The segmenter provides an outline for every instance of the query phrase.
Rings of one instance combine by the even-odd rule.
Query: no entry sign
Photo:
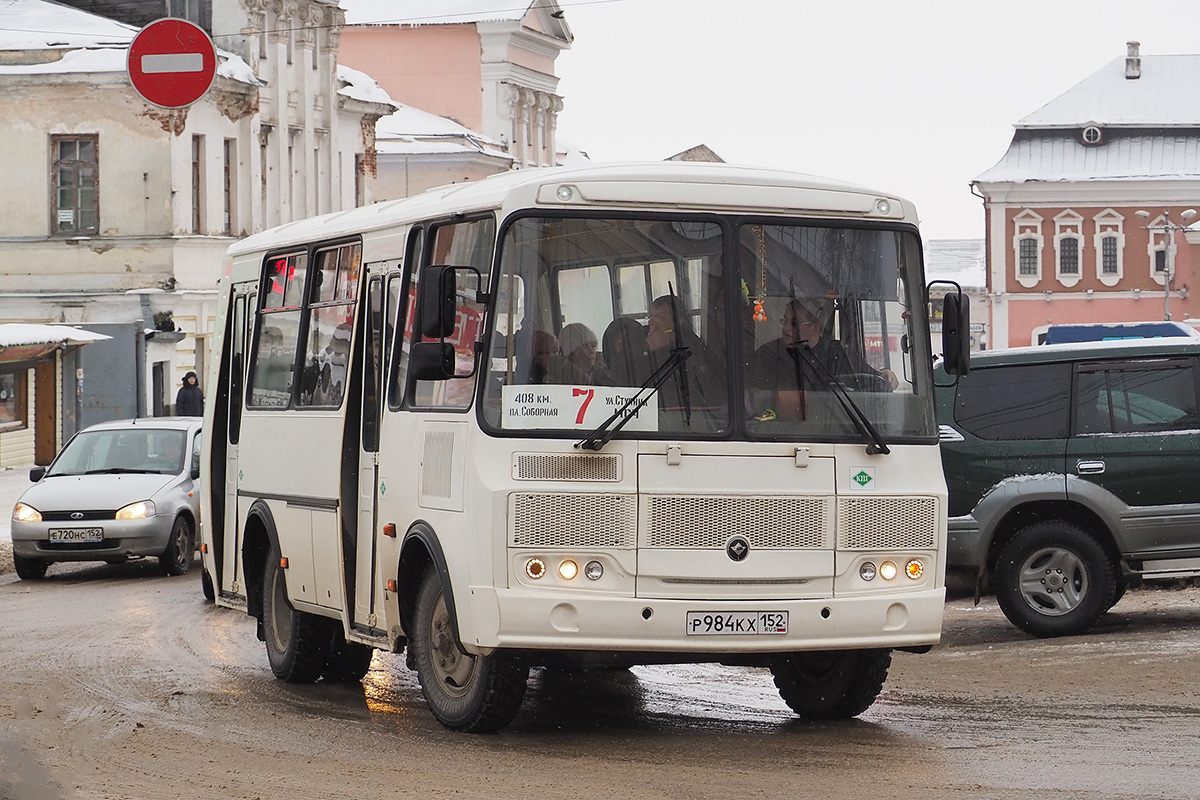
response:
[[[138,32],[131,43],[127,61],[127,70],[133,86],[147,102],[165,108],[174,109],[186,107],[200,99],[210,88],[216,74],[216,54],[214,46],[206,31],[185,19],[165,18],[151,23]]]

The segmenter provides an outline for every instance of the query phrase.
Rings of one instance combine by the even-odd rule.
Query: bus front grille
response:
[[[641,546],[658,548],[723,549],[733,535],[745,537],[752,549],[831,549],[833,524],[831,497],[724,496],[720,497],[651,495],[644,498],[643,538]]]
[[[637,499],[634,494],[570,494],[548,493],[514,493],[509,496],[510,543],[515,546],[552,547],[593,547],[634,548],[636,540]]]
[[[619,455],[593,455],[521,453],[514,455],[513,477],[517,480],[564,481],[594,481],[615,482],[621,480],[621,463]]]
[[[938,505],[935,497],[841,497],[838,501],[838,549],[853,550],[926,549],[935,548],[938,528]]]

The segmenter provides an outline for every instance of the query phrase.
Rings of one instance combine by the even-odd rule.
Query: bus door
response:
[[[219,567],[218,584],[220,592],[240,594],[242,590],[239,578],[242,532],[239,526],[238,490],[239,486],[239,444],[241,423],[245,399],[245,382],[250,322],[257,292],[251,283],[243,287],[234,289],[227,333],[230,339],[229,389],[227,395],[227,445],[224,459],[223,494],[223,535],[214,537],[217,552],[214,556]]]
[[[377,562],[378,476],[379,431],[381,422],[386,357],[392,336],[391,320],[395,310],[387,301],[383,274],[370,274],[368,279],[365,312],[360,340],[362,371],[361,416],[357,481],[357,534],[355,548],[353,625],[377,628],[377,604],[380,599]],[[395,282],[399,284],[399,274],[395,273]]]

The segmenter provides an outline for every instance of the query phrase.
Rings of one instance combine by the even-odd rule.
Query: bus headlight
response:
[[[572,560],[565,560],[559,564],[558,572],[561,578],[568,581],[573,579],[578,575],[579,569],[577,563]]]
[[[603,576],[604,570],[603,565],[598,561],[593,560],[588,562],[585,566],[584,571],[585,577],[592,581],[597,581]]]
[[[879,574],[885,581],[890,581],[896,578],[899,570],[896,564],[891,561],[884,561],[879,568]]]
[[[868,582],[875,579],[877,572],[876,565],[871,562],[864,562],[860,567],[859,574],[861,579]]]
[[[924,566],[922,561],[918,559],[910,559],[905,566],[905,572],[910,579],[915,580],[919,579],[924,574]]]
[[[544,561],[539,558],[532,558],[525,564],[525,571],[528,577],[532,579],[539,579],[545,575],[546,569]]]

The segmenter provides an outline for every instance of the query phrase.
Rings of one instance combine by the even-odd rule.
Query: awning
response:
[[[57,350],[66,350],[92,342],[111,339],[108,335],[93,332],[70,326],[29,323],[1,323],[0,328],[0,366],[40,360]]]

